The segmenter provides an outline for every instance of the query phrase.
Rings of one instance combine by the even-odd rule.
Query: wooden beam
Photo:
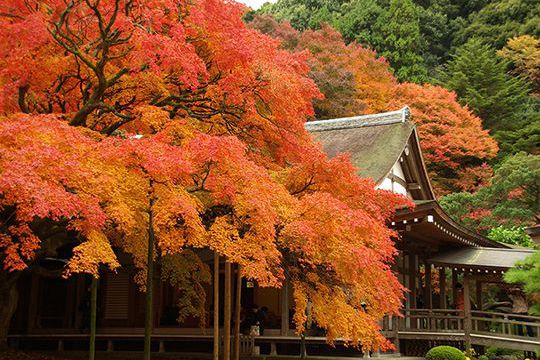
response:
[[[231,268],[231,264],[229,261],[225,261],[224,298],[224,321],[223,338],[224,336],[223,345],[223,360],[230,360],[231,330],[231,305],[232,299]]]
[[[214,252],[214,263],[213,286],[213,300],[214,304],[213,309],[214,314],[213,315],[213,360],[219,360],[219,312],[219,256],[217,252]]]

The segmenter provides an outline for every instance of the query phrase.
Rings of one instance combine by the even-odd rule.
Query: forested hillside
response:
[[[315,118],[321,119],[391,110],[409,104],[419,129],[423,149],[436,190],[448,212],[457,219],[480,231],[499,238],[522,238],[522,228],[538,222],[540,209],[540,0],[455,1],[435,0],[279,0],[245,16],[246,20],[259,30],[282,40],[282,47],[297,52],[306,51],[310,53],[310,75],[326,97],[315,102]]]

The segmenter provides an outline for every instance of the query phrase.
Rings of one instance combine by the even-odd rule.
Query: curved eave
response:
[[[447,244],[457,244],[461,246],[470,247],[510,248],[509,246],[489,239],[466,228],[455,221],[442,209],[436,200],[419,202],[414,209],[401,209],[397,211],[392,222],[392,227],[396,229],[409,229],[406,231],[412,231],[414,226],[417,236],[425,236],[426,240],[437,241],[442,245]]]

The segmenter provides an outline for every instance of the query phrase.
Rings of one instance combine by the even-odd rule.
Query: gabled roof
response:
[[[340,153],[349,153],[353,163],[359,170],[359,175],[363,177],[372,177],[378,184],[390,174],[392,167],[400,160],[406,163],[406,175],[418,186],[414,189],[409,189],[418,194],[413,198],[422,199],[435,199],[422,157],[415,125],[410,120],[410,111],[407,106],[398,111],[318,121],[309,122],[304,125],[322,145],[324,150],[330,158]],[[409,155],[404,159],[404,154]]]

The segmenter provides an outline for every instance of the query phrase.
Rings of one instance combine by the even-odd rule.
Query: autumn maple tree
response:
[[[495,157],[498,149],[497,143],[489,135],[488,131],[483,129],[481,120],[468,109],[458,104],[455,93],[438,86],[434,86],[427,84],[422,86],[410,83],[405,83],[396,87],[394,97],[389,103],[389,107],[410,106],[413,118],[418,127],[423,152],[431,178],[438,194],[442,195],[454,191],[473,191],[488,184],[492,171],[487,161]]]
[[[53,252],[60,244],[73,250],[64,275],[81,272],[99,276],[100,267],[118,268],[117,252],[128,253],[139,271],[135,278],[143,290],[151,291],[150,273],[154,261],[163,260],[164,277],[181,284],[208,281],[207,271],[197,255],[197,249],[207,248],[242,266],[242,274],[262,286],[280,286],[287,276],[293,285],[297,331],[303,331],[305,303],[311,302],[315,321],[328,331],[329,341],[339,336],[368,350],[388,346],[376,323],[383,315],[399,311],[402,289],[390,268],[395,251],[386,222],[394,209],[408,201],[389,192],[375,190],[372,180],[359,178],[346,155],[329,160],[303,127],[305,120],[313,115],[312,99],[321,99],[321,94],[309,75],[308,54],[280,49],[279,41],[243,25],[244,6],[219,0],[180,1],[164,0],[111,0],[35,1],[7,0],[0,5],[0,114],[0,188],[2,277],[15,279],[25,268],[37,266],[46,248]],[[5,341],[6,331],[16,303],[14,281],[2,284],[1,340]],[[183,266],[202,272],[200,277],[187,277]],[[196,290],[188,294],[196,305],[201,299]],[[56,229],[63,235],[51,238],[49,231]],[[366,301],[372,309],[366,313],[360,305]],[[200,310],[200,306],[182,306],[187,311]]]
[[[250,25],[281,40],[283,47],[298,52],[309,50],[311,57],[308,62],[311,68],[309,75],[319,86],[326,98],[315,102],[316,118],[321,119],[342,117],[395,110],[407,106],[411,108],[413,121],[417,124],[428,170],[437,194],[442,195],[453,191],[474,190],[485,184],[491,173],[491,168],[486,163],[497,154],[497,144],[483,128],[481,119],[476,116],[466,107],[460,105],[454,93],[437,86],[408,83],[399,83],[386,60],[375,52],[354,42],[346,45],[341,35],[328,25],[322,24],[320,30],[308,30],[301,32],[293,29],[288,22],[279,23],[268,15],[258,15]]]

